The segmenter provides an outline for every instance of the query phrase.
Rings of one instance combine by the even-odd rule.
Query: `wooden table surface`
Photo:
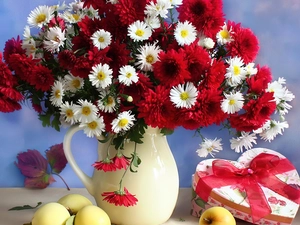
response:
[[[41,190],[36,190],[21,188],[0,188],[0,225],[22,225],[26,223],[30,222],[35,210],[31,209],[30,210],[12,211],[7,210],[13,207],[26,204],[34,206],[40,201],[44,203],[56,201],[63,196],[67,194],[74,193],[82,194],[90,199],[94,204],[95,202],[94,200],[84,188],[73,188],[69,191],[64,188],[48,188]],[[179,194],[177,205],[172,216],[164,225],[198,225],[198,219],[190,215],[191,188],[181,188]],[[300,213],[298,212],[297,216],[291,225],[300,225]],[[251,224],[237,219],[237,225],[249,225]]]

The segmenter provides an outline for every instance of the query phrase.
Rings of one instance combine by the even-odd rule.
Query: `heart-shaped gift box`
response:
[[[291,224],[298,211],[300,200],[300,181],[299,176],[295,168],[289,160],[281,154],[272,150],[264,148],[256,148],[247,151],[242,154],[237,161],[224,160],[220,159],[209,159],[201,161],[197,166],[196,171],[193,177],[193,189],[196,194],[192,201],[192,214],[199,216],[204,209],[214,206],[221,206],[227,208],[235,217],[255,224],[264,225],[286,225]]]

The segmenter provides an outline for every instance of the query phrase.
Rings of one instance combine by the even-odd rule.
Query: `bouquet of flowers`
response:
[[[288,126],[284,117],[291,108],[290,102],[295,97],[286,87],[284,78],[273,80],[270,68],[266,66],[255,65],[254,61],[259,51],[259,41],[250,29],[232,21],[226,21],[221,0],[76,0],[68,5],[39,6],[30,13],[22,40],[18,37],[7,41],[1,58],[0,103],[0,112],[10,112],[21,109],[20,103],[26,99],[30,100],[44,126],[51,126],[58,130],[63,125],[79,124],[88,137],[101,136],[110,137],[117,150],[122,148],[125,140],[141,143],[146,126],[159,127],[162,133],[168,134],[178,127],[197,131],[214,124],[230,129],[232,135],[231,148],[238,152],[250,149],[258,137],[266,141],[271,141]],[[124,156],[118,151],[115,157],[93,164],[97,169],[112,170],[125,168],[136,160]],[[221,139],[212,140],[204,138],[197,152],[202,158],[222,150]]]

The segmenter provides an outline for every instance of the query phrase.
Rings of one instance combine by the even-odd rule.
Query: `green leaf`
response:
[[[132,155],[132,157],[130,165],[130,171],[133,172],[137,172],[137,170],[135,170],[131,167],[133,166],[137,168],[138,168],[138,167],[141,163],[141,161],[140,157],[136,154],[138,153],[133,152],[135,153],[130,154]]]
[[[65,225],[73,225],[75,217],[75,215],[70,216],[67,220],[66,219]]]
[[[195,200],[195,203],[202,208],[205,208],[205,206],[207,203],[203,200],[199,198]]]
[[[170,135],[174,133],[174,130],[165,128],[162,128],[161,131],[162,134],[165,135]]]
[[[11,208],[7,211],[19,210],[34,209],[41,205],[42,203],[43,202],[38,202],[36,206],[25,205],[21,206],[16,206],[12,208]]]

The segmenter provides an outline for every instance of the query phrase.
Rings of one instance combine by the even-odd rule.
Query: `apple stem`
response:
[[[204,218],[204,219],[208,224],[212,224],[212,220],[207,218]]]

